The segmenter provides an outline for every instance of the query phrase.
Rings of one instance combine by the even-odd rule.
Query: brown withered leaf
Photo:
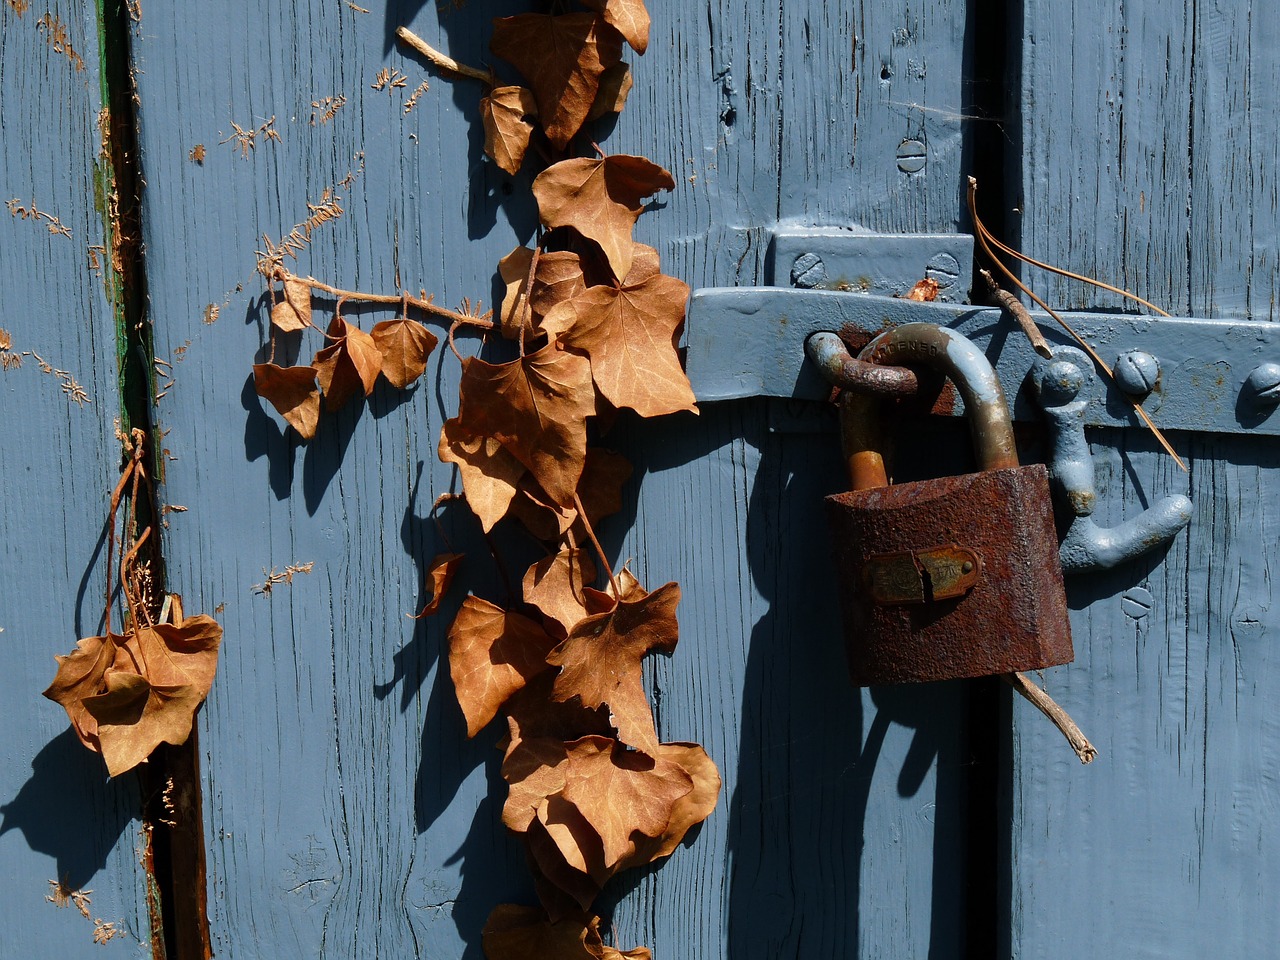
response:
[[[604,846],[605,868],[612,868],[632,851],[631,836],[634,830],[652,838],[661,836],[670,824],[676,803],[693,789],[693,779],[679,764],[666,759],[655,749],[656,756],[645,756],[624,749],[613,739],[589,735],[568,745],[562,797],[575,805],[600,836]]]
[[[936,280],[927,277],[916,282],[910,291],[906,295],[904,299],[921,302],[931,302],[935,300],[939,291],[939,285]]]
[[[406,318],[380,322],[372,328],[370,335],[381,356],[380,370],[383,376],[395,387],[403,389],[423,375],[426,368],[427,359],[438,343],[438,338],[419,322]]]
[[[587,551],[569,542],[555,556],[547,557],[529,567],[523,578],[523,595],[525,602],[535,606],[548,619],[559,625],[559,636],[564,637],[573,626],[587,615],[582,598],[583,588],[595,580],[596,568]]]
[[[526,342],[540,333],[540,321],[550,309],[586,288],[579,254],[569,251],[541,251],[532,289],[526,296],[521,296],[528,277],[533,251],[526,247],[518,247],[499,262],[499,274],[506,287],[500,314],[500,325],[503,335],[509,339],[518,340],[523,326]]]
[[[493,53],[515,65],[526,78],[537,102],[539,119],[548,138],[558,149],[564,150],[585,120],[595,99],[601,74],[621,58],[622,36],[594,13],[574,13],[563,15],[524,14],[495,19],[490,48]]]
[[[491,721],[505,702],[532,677],[546,669],[545,656],[556,642],[534,621],[470,595],[463,603],[448,633],[449,663],[457,697],[467,723],[469,737],[473,737]]]
[[[505,364],[491,364],[473,357],[464,360],[460,389],[460,415],[477,434],[496,438],[527,467],[550,497],[559,505],[571,503],[584,467],[586,452],[586,417],[594,413],[595,401],[589,362],[584,358],[558,349],[553,343],[540,350]]]
[[[643,596],[645,592],[639,581],[627,566],[625,566],[615,574],[620,589],[618,595],[625,600],[636,600]],[[612,599],[617,599],[612,583],[606,585],[605,594]]]
[[[117,656],[117,667],[122,663],[122,653],[134,671],[145,676],[153,686],[163,689],[189,686],[203,698],[211,688],[217,666],[217,655],[223,632],[219,624],[206,614],[186,618],[181,625],[163,624],[140,628],[130,635]]]
[[[592,527],[601,519],[618,512],[622,506],[622,488],[632,472],[632,464],[622,455],[603,448],[589,448],[582,477],[579,482],[578,492]],[[561,507],[553,503],[530,476],[526,475],[519,483],[516,497],[511,506],[511,514],[518,519],[539,539],[552,541],[561,539],[578,519],[576,507]]]
[[[541,803],[522,838],[533,862],[535,876],[541,875],[555,887],[557,891],[548,896],[541,884],[537,888],[544,908],[553,922],[582,910],[588,910],[613,872],[604,868],[603,844],[594,829],[573,804],[558,796],[554,796]],[[569,903],[564,902],[566,893],[570,899]]]
[[[662,743],[659,749],[661,759],[677,764],[691,779],[694,787],[674,803],[671,813],[670,821],[660,837],[633,835],[633,847],[617,866],[619,870],[645,865],[667,856],[674,852],[690,829],[705,820],[715,808],[722,782],[717,767],[701,746],[693,743]]]
[[[549,797],[558,795],[564,790],[566,782],[567,747],[563,741],[552,738],[523,736],[519,721],[508,716],[510,739],[502,765],[502,775],[508,786],[508,795],[504,804],[502,818],[504,824],[514,832],[521,833],[527,830],[539,807]]]
[[[433,615],[437,612],[463,559],[463,554],[450,553],[436,556],[432,561],[427,572],[427,577],[432,589],[432,595],[422,610],[413,619],[419,619]]]
[[[645,53],[648,45],[650,26],[650,16],[643,0],[582,0],[584,6],[601,13],[605,21],[622,35],[631,47],[641,54]]]
[[[611,113],[619,113],[624,109],[627,98],[633,86],[633,77],[629,65],[624,62],[620,62],[607,69],[601,77],[596,97],[588,117],[589,122]]]
[[[683,410],[696,411],[695,398],[673,341],[683,322],[689,287],[676,278],[658,274],[617,286],[593,286],[553,309],[543,321],[543,329],[568,347],[585,352],[590,358],[593,379],[602,396],[616,407],[633,409],[642,417],[652,417]]]
[[[482,932],[482,946],[487,960],[600,960],[604,949],[599,930],[599,918],[583,914],[553,923],[541,909],[503,904],[494,908]]]
[[[650,651],[673,652],[679,635],[675,613],[681,591],[676,583],[669,583],[635,600],[620,600],[612,610],[589,617],[578,623],[563,642],[546,658],[548,663],[562,668],[553,685],[555,699],[566,700],[577,695],[586,707],[608,706],[620,740],[652,757],[657,757],[658,740],[651,710],[642,685],[641,659]]]
[[[312,307],[310,286],[304,281],[290,278],[285,280],[283,298],[273,306],[270,316],[272,325],[283,332],[294,332],[311,325]]]
[[[555,670],[546,670],[531,679],[524,687],[510,698],[505,705],[512,737],[544,738],[562,743],[590,734],[612,736],[615,732],[605,708],[587,708],[579,701],[561,702],[552,698]]]
[[[117,776],[144,761],[162,741],[179,746],[189,737],[195,712],[205,695],[190,685],[169,686],[153,685],[140,675],[120,670],[107,672],[105,692],[85,699],[84,706],[97,722],[99,743],[110,776]]]
[[[547,168],[534,180],[533,189],[543,223],[548,227],[569,226],[600,245],[615,276],[619,279],[628,277],[633,253],[632,230],[643,209],[642,199],[664,189],[674,189],[674,181],[669,172],[643,157],[624,155],[612,155],[598,159],[581,158],[562,161]]]
[[[318,425],[320,410],[320,392],[316,382],[317,370],[311,366],[281,367],[271,362],[253,365],[254,384],[256,393],[271,404],[286,422],[304,439],[310,439],[314,437]]]
[[[460,418],[447,420],[442,430],[438,451],[441,462],[457,464],[468,505],[479,520],[484,531],[488,532],[508,511],[516,492],[516,486],[526,471],[523,464],[495,438],[481,436],[470,431]]]
[[[54,680],[43,693],[45,697],[62,705],[68,714],[73,730],[82,744],[95,751],[99,749],[97,741],[97,721],[84,706],[84,699],[101,693],[105,687],[105,673],[115,660],[118,644],[124,643],[124,638],[116,635],[86,637],[77,641],[76,649],[69,655],[55,657],[58,667]]]
[[[372,391],[382,367],[382,354],[371,336],[353,325],[349,324],[340,316],[335,316],[327,331],[332,343],[316,354],[312,365],[317,369],[317,378],[324,396],[326,410],[333,411],[339,409],[359,391],[367,397]]]
[[[513,175],[519,172],[533,131],[533,124],[526,117],[538,115],[538,105],[531,90],[520,86],[504,86],[492,89],[480,102],[480,111],[485,133],[484,151],[504,171]]]
[[[638,947],[625,951],[621,951],[613,947],[604,945],[600,960],[652,960],[652,952],[646,947]]]

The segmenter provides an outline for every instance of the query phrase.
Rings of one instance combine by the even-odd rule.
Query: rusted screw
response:
[[[911,138],[903,140],[897,149],[896,155],[898,168],[903,172],[908,174],[920,172],[926,164],[926,148],[924,143],[918,139]]]
[[[1155,357],[1143,351],[1132,350],[1118,356],[1113,369],[1117,385],[1123,392],[1135,397],[1144,397],[1154,389],[1159,379],[1159,364]]]
[[[794,261],[791,271],[791,279],[793,286],[808,289],[816,288],[826,280],[826,273],[825,266],[821,258],[813,253],[803,253]]]
[[[1280,364],[1268,362],[1260,365],[1251,372],[1245,383],[1245,391],[1257,406],[1273,406],[1280,402]]]

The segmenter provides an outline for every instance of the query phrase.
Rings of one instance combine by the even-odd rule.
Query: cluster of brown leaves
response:
[[[270,361],[253,366],[255,388],[305,440],[315,436],[323,398],[325,410],[336,411],[357,395],[368,397],[381,375],[396,388],[405,389],[425,372],[427,359],[439,339],[420,323],[407,317],[376,323],[368,334],[336,312],[324,333],[328,344],[317,352],[309,365],[280,366]],[[270,312],[273,334],[292,333],[315,327],[312,321],[311,285],[305,280],[289,277],[283,280],[283,295]]]
[[[137,559],[140,548],[150,535],[150,527],[134,537],[135,515],[125,521],[126,550],[120,564],[119,585],[128,605],[128,613],[122,634],[111,630],[111,577],[109,572],[103,635],[80,639],[70,655],[56,657],[59,669],[44,696],[64,706],[76,735],[86,747],[103,755],[110,775],[115,777],[143,762],[162,741],[179,746],[190,736],[195,711],[207,696],[214,678],[222,628],[206,615],[183,618],[180,597],[170,596],[168,622],[154,621],[148,608],[149,571]],[[131,459],[112,497],[108,526],[107,568],[111,571],[117,512],[128,488],[132,515],[140,492],[151,492],[142,458],[142,437],[135,431]]]

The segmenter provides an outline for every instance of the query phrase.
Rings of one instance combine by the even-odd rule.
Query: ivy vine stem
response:
[[[273,279],[304,283],[312,289],[346,300],[394,306],[408,305],[429,314],[451,320],[455,324],[472,326],[487,330],[495,328],[491,318],[492,310],[482,315],[464,314],[435,304],[429,300],[411,296],[404,292],[394,295],[365,293],[338,288],[311,277],[298,277],[278,268]]]
[[[622,601],[622,593],[612,568],[588,518],[580,497],[575,491],[574,498],[574,503],[587,534],[607,574],[615,596],[618,601]]]

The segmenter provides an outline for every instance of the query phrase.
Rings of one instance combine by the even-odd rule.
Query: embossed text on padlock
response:
[[[930,324],[915,323],[899,326],[871,341],[859,359],[902,366],[927,366],[947,374],[964,399],[980,473],[889,486],[885,466],[881,399],[848,390],[841,397],[841,428],[853,491],[827,497],[852,678],[859,685],[938,680],[1025,671],[1070,662],[1073,652],[1046,470],[1042,465],[1019,467],[1007,405],[998,382],[983,353],[957,332]]]

